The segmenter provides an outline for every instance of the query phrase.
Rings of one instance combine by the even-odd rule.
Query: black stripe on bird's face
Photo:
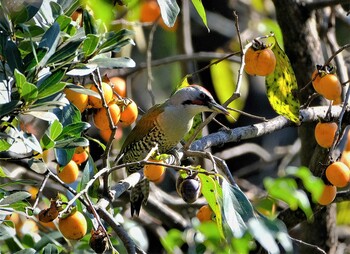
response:
[[[186,100],[181,104],[186,105],[202,105],[207,106],[210,104],[208,103],[212,101],[212,100],[208,95],[204,93],[200,93],[198,97],[198,98],[191,100]]]

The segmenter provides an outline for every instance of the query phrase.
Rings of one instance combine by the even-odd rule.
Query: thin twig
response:
[[[32,210],[34,210],[38,204],[43,191],[46,185],[47,181],[50,177],[50,172],[48,169],[45,174],[44,178],[39,189],[34,203],[32,207]]]
[[[81,196],[86,195],[84,194],[88,192],[88,190],[99,177],[104,174],[108,172],[109,170],[109,168],[104,168],[100,170],[86,183],[86,184],[84,188],[78,193],[76,193],[74,197],[70,200],[64,210],[61,211],[60,214],[63,214],[68,211],[69,207],[73,205],[78,198],[79,200]]]
[[[303,245],[310,249],[310,253],[315,253],[315,251],[320,252],[318,253],[326,254],[326,252],[316,245],[310,244],[303,241],[289,236],[291,240],[295,242],[295,243],[299,245]]]
[[[178,62],[191,61],[189,60],[202,61],[206,61],[215,59],[219,59],[228,57],[227,59],[230,61],[239,63],[240,62],[239,58],[236,57],[231,54],[215,52],[196,52],[198,53],[188,54],[180,54],[163,58],[151,61],[151,66],[154,67],[162,66]],[[143,69],[147,69],[147,63],[143,62],[144,63],[139,63],[137,67],[130,69],[126,69],[120,70],[120,75],[123,76],[128,76],[135,73],[142,71]]]
[[[155,22],[152,26],[149,36],[148,40],[147,53],[147,57],[146,61],[147,65],[147,89],[149,93],[151,98],[152,104],[153,106],[155,103],[155,99],[154,95],[152,91],[152,81],[153,83],[152,67],[151,63],[152,57],[152,49],[155,31],[158,26],[158,22]]]

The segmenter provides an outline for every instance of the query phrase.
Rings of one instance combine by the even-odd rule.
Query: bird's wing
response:
[[[124,152],[123,150],[130,144],[138,141],[145,137],[156,125],[155,124],[155,120],[156,118],[163,110],[160,104],[157,104],[148,110],[137,123],[136,125],[129,134],[123,144],[121,151]]]

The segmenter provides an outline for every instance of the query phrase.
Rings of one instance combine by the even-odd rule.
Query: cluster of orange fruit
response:
[[[276,59],[275,55],[271,49],[260,41],[254,41],[252,46],[247,49],[249,50],[246,51],[244,59],[245,59],[245,64],[244,68],[246,72],[250,75],[257,76],[266,76],[270,74],[275,70],[276,64]]]
[[[321,196],[317,202],[322,205],[326,205],[330,204],[334,200],[336,196],[337,188],[342,188],[347,186],[350,180],[350,132],[348,132],[346,143],[345,147],[339,161],[332,162],[326,167],[325,172],[325,176],[329,184],[326,184],[323,191]]]
[[[128,98],[125,98],[126,94],[126,84],[125,80],[119,77],[114,77],[110,78],[105,78],[103,83],[99,84],[99,88],[93,84],[89,84],[84,86],[99,94],[102,93],[105,102],[108,106],[108,110],[103,104],[103,99],[77,92],[67,88],[64,91],[66,98],[80,110],[80,112],[84,112],[88,108],[93,108],[93,116],[94,124],[99,131],[102,138],[106,141],[108,141],[112,133],[112,127],[109,120],[110,118],[115,127],[119,122],[121,127],[125,127],[130,125],[135,122],[138,116],[138,109],[136,103],[132,100]]]

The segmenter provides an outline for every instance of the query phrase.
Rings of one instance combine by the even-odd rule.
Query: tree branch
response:
[[[220,145],[231,142],[238,142],[241,140],[249,139],[272,133],[278,130],[288,127],[293,126],[297,127],[294,123],[282,116],[278,116],[268,121],[255,124],[248,126],[240,127],[229,130],[230,131],[225,130],[210,134],[192,143],[190,147],[191,150],[202,151],[210,147]],[[326,117],[328,106],[319,106],[317,107],[311,107],[300,111],[300,119],[302,123],[318,121],[318,119]],[[341,106],[332,106],[332,117],[336,118],[340,116],[342,108]],[[346,108],[347,113],[350,109]]]
[[[316,1],[311,1],[305,2],[304,0],[301,4],[310,11],[327,7],[330,7],[342,4],[347,4],[350,2],[347,0],[320,0]]]

